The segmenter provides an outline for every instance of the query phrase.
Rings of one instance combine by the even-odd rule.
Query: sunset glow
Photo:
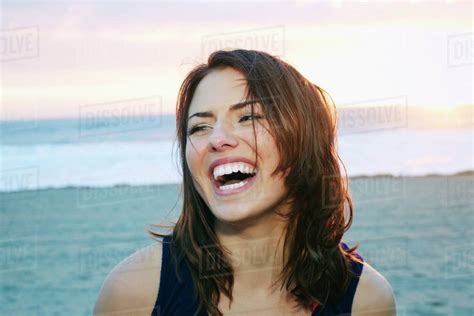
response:
[[[432,3],[413,1],[401,3],[370,3],[338,1],[313,4],[302,1],[289,3],[229,4],[217,2],[181,3],[180,4],[144,2],[137,4],[131,2],[102,4],[77,2],[73,3],[2,4],[1,63],[1,107],[0,118],[4,120],[77,117],[81,106],[160,95],[162,99],[162,114],[174,114],[177,91],[186,73],[215,49],[242,47],[268,51],[291,63],[312,81],[328,91],[337,105],[363,102],[369,100],[405,96],[409,107],[416,106],[450,108],[472,104],[472,4],[447,1]]]

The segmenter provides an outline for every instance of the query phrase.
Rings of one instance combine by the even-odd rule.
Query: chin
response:
[[[217,211],[213,212],[214,215],[218,221],[233,223],[236,223],[244,221],[252,216],[246,211],[241,209],[240,210],[236,208],[230,209],[231,208],[227,208]]]

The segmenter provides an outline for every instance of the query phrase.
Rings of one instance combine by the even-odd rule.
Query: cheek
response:
[[[272,138],[268,131],[260,125],[256,125],[255,132],[252,127],[246,129],[239,134],[239,137],[248,144],[252,150],[258,149],[259,154],[261,150],[269,148],[269,144],[272,142]]]
[[[196,176],[197,168],[199,157],[198,152],[195,148],[191,147],[188,146],[186,149],[186,161],[191,174],[193,177]]]
[[[206,176],[206,173],[204,163],[204,154],[203,149],[195,145],[196,146],[188,145],[185,152],[186,154],[186,161],[194,183],[196,184],[196,181],[201,181],[202,177]]]
[[[266,165],[271,165],[275,164],[279,162],[279,154],[275,140],[273,136],[265,129],[261,127],[261,129],[256,130],[256,136],[257,144],[252,147],[256,148],[261,157],[264,161]],[[255,142],[252,134],[252,144],[255,144]]]
[[[200,182],[200,178],[199,167],[200,169],[199,160],[199,156],[197,151],[192,146],[191,148],[187,147],[186,150],[186,157],[185,157],[189,170],[192,180],[193,185],[196,190],[199,194],[200,196],[204,198],[203,191],[199,182]]]

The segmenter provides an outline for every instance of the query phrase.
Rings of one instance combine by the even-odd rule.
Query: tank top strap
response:
[[[176,272],[174,261],[171,256],[171,236],[163,237],[162,256],[162,260],[160,276],[160,281],[157,298],[151,316],[169,315],[172,316],[184,315],[207,316],[206,312],[201,310],[199,313],[197,313],[199,305],[198,299],[194,289],[193,282],[190,271],[184,261],[180,263],[178,270],[179,278]]]
[[[351,269],[355,276],[352,277],[350,285],[342,299],[341,304],[341,308],[346,312],[351,312],[353,301],[359,281],[363,268],[363,264],[364,260],[362,256],[358,253],[354,251],[353,255],[356,259],[351,260]],[[340,242],[344,250],[348,250],[350,248],[345,242]]]
[[[363,268],[363,264],[364,260],[362,256],[357,252],[353,252],[353,257],[351,261],[350,267],[353,273],[350,283],[348,288],[341,299],[336,306],[322,306],[318,305],[314,311],[312,315],[315,316],[322,316],[345,315],[351,315],[353,301],[359,281]],[[346,243],[342,242],[340,244],[344,250],[348,250],[350,247]]]

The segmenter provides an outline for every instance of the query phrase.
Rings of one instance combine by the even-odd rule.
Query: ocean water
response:
[[[70,186],[88,186],[101,187],[119,184],[142,185],[176,183],[180,182],[179,159],[176,151],[177,145],[174,141],[175,119],[173,115],[156,117],[113,118],[96,121],[85,119],[21,121],[13,122],[0,122],[0,191],[16,191],[46,188],[60,188]],[[401,175],[449,174],[474,169],[473,154],[473,143],[474,129],[427,129],[421,130],[404,128],[381,129],[356,133],[340,133],[338,140],[338,151],[349,176],[385,174]]]
[[[138,249],[153,242],[144,231],[148,224],[170,224],[179,212],[179,185],[161,185],[157,186],[119,186],[112,188],[70,188],[1,193],[0,226],[2,230],[0,272],[0,315],[91,315],[102,281],[117,263]],[[385,177],[350,178],[350,187],[355,204],[353,225],[342,239],[351,246],[359,243],[358,253],[391,283],[396,298],[398,315],[443,316],[469,316],[474,314],[474,239],[473,176],[429,177]]]
[[[179,164],[174,145],[174,116],[95,120],[78,119],[11,122],[0,122],[0,227],[2,234],[0,242],[0,315],[90,315],[100,287],[108,272],[121,260],[138,249],[153,242],[143,230],[151,223],[168,224],[179,215]],[[355,213],[353,225],[343,239],[351,245],[360,243],[359,253],[391,283],[397,300],[398,315],[474,315],[474,247],[473,176],[434,176],[412,177],[433,174],[450,174],[473,169],[473,129],[418,129],[400,128],[354,133],[340,133],[338,140],[338,151],[350,178],[350,189],[354,197]]]

